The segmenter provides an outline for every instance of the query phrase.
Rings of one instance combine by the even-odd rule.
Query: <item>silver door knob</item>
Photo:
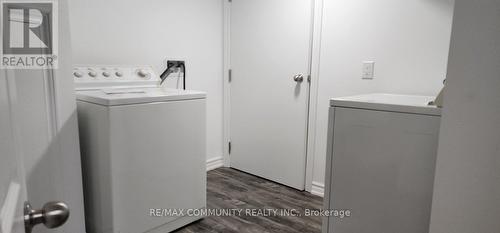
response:
[[[303,74],[298,74],[294,76],[293,79],[294,81],[299,83],[303,82],[304,78]]]
[[[46,227],[50,229],[59,227],[65,223],[69,217],[70,212],[68,207],[65,203],[61,202],[48,202],[41,208],[43,209],[33,210],[29,202],[25,202],[24,214],[25,232],[27,233],[31,233],[33,227],[41,223],[43,223]]]

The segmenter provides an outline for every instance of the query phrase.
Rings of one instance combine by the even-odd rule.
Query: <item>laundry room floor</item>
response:
[[[220,168],[208,172],[207,177],[207,205],[208,209],[238,209],[243,211],[241,215],[225,217],[210,216],[176,231],[174,233],[251,233],[317,233],[321,232],[321,217],[304,216],[305,209],[317,210],[322,207],[322,198],[303,192],[230,168]],[[255,216],[244,214],[249,210],[258,210],[260,209],[289,210],[293,209],[298,211],[301,216],[288,216],[279,214],[268,216]]]

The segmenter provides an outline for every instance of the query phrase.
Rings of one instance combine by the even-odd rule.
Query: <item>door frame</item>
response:
[[[314,194],[321,195],[323,191],[313,191],[313,176],[315,156],[316,134],[317,104],[319,77],[320,54],[323,11],[323,0],[312,0],[311,9],[312,13],[311,20],[311,31],[309,47],[308,65],[310,80],[308,90],[307,112],[306,133],[306,158],[305,177],[305,190]],[[231,118],[231,87],[230,83],[231,55],[230,31],[231,25],[231,6],[232,0],[223,0],[223,94],[223,159],[225,167],[230,167],[229,143],[231,138],[230,132]]]

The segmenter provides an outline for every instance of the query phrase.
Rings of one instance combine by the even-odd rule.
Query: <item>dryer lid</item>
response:
[[[433,101],[434,97],[429,96],[407,95],[380,93],[374,93],[370,94],[352,96],[335,98],[331,99],[330,105],[336,107],[342,107],[363,109],[383,111],[396,112],[431,115],[441,116],[441,109],[435,106],[430,106],[429,102]]]

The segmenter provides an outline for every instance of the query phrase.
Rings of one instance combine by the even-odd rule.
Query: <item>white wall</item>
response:
[[[163,71],[165,58],[179,58],[186,60],[187,72],[187,88],[208,92],[207,119],[207,158],[214,158],[222,156],[222,109],[223,49],[223,13],[222,0],[150,0],[146,1],[130,0],[70,0],[70,10],[74,63],[79,64],[108,64],[153,65],[157,72]],[[168,86],[175,85],[176,81],[172,80]]]
[[[324,183],[327,117],[328,100],[333,97],[372,92],[385,92],[435,95],[439,90],[445,77],[453,6],[453,0],[374,0],[324,0],[318,104],[316,139],[313,181],[319,184]],[[208,158],[215,158],[223,155],[222,121],[223,37],[223,0],[186,0],[180,1],[162,0],[135,1],[131,0],[70,0],[70,10],[75,63],[128,64],[152,64],[159,73],[162,69],[165,58],[185,58],[188,66],[188,88],[207,91],[209,96],[208,107]],[[361,80],[361,62],[365,60],[375,60],[375,80]]]
[[[448,74],[448,83],[444,98],[444,105],[437,162],[430,233],[467,233],[474,232],[481,233],[500,232],[500,47],[500,0],[483,0],[479,1],[457,0],[452,34]]]
[[[314,171],[313,182],[322,184],[324,180],[324,173],[326,148],[328,99],[334,97],[373,92],[383,92],[409,94],[435,95],[442,86],[442,80],[445,79],[453,8],[453,0],[348,0],[324,0],[322,36],[320,61],[317,122]],[[362,61],[371,60],[375,61],[375,80],[361,80],[361,73]]]

